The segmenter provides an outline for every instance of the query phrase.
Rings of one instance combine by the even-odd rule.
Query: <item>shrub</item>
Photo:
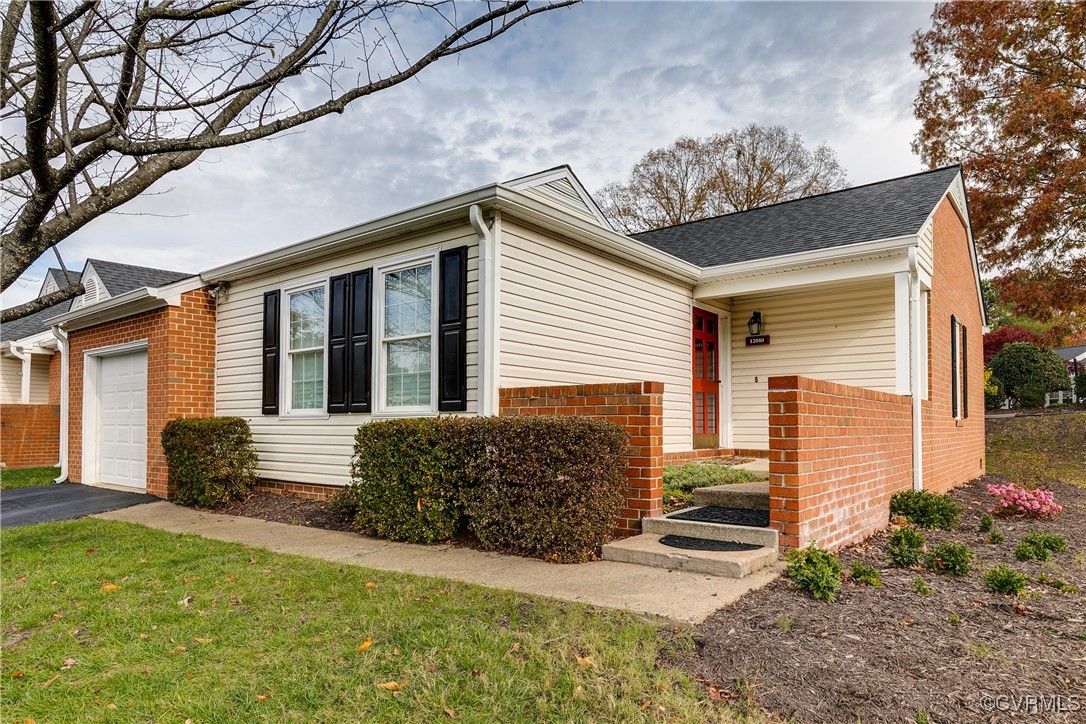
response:
[[[927,556],[926,561],[927,566],[937,573],[959,576],[965,575],[970,571],[973,554],[966,545],[951,543],[943,543],[936,546]]]
[[[924,536],[918,531],[908,528],[900,528],[892,534],[887,551],[888,558],[893,566],[904,568],[916,565],[919,561],[923,552],[925,543]]]
[[[851,578],[857,583],[861,585],[877,587],[882,586],[881,576],[878,570],[872,566],[864,564],[859,561],[853,563],[850,572]]]
[[[1037,531],[1030,531],[1015,548],[1015,557],[1021,561],[1035,560],[1046,561],[1050,558],[1052,553],[1059,553],[1067,550],[1066,541],[1063,536]]]
[[[957,525],[963,509],[948,496],[934,493],[924,490],[910,490],[897,493],[890,500],[890,514],[903,516],[915,525],[924,528],[939,528],[950,529]]]
[[[1062,510],[1062,506],[1055,502],[1055,495],[1053,491],[1039,488],[1031,490],[1017,485],[1008,483],[999,485],[989,484],[986,488],[988,493],[996,497],[997,501],[991,512],[997,512],[1007,514],[1020,514],[1030,517],[1040,517],[1058,515]]]
[[[1086,402],[1086,372],[1080,372],[1075,376],[1074,383],[1074,389],[1075,395],[1080,404]]]
[[[1016,399],[1023,406],[1036,406],[1027,404],[1024,396],[1029,397],[1029,402],[1036,402],[1036,396],[1040,393],[1042,406],[1044,393],[1066,388],[1068,381],[1067,371],[1060,357],[1053,351],[1028,342],[1016,342],[1003,347],[991,361],[990,366],[994,374],[1002,383],[1007,394]]]
[[[811,543],[807,548],[794,548],[789,550],[786,556],[787,560],[786,574],[793,579],[793,585],[798,588],[809,591],[814,598],[831,602],[836,601],[836,592],[841,587],[842,565],[835,555]]]
[[[1002,544],[1005,540],[1005,535],[1000,531],[996,530],[992,530],[988,536],[988,542],[992,544]]]
[[[1004,564],[1000,564],[985,573],[984,580],[987,589],[996,593],[1007,595],[1017,595],[1023,591],[1028,580],[1026,576]]]
[[[913,583],[913,587],[916,592],[923,596],[929,596],[932,594],[932,590],[925,582],[921,576],[916,576]]]
[[[667,492],[690,493],[696,488],[759,481],[759,477],[749,471],[714,463],[688,463],[680,465],[665,466],[663,473],[663,487]]]
[[[174,494],[174,500],[180,504],[204,507],[214,507],[247,495],[256,481],[257,458],[247,422],[239,417],[179,418],[168,422],[161,433],[161,442],[167,460],[169,485]]]
[[[378,421],[359,427],[352,466],[352,482],[334,502],[337,508],[354,514],[359,529],[382,537],[424,543],[446,540],[466,528],[477,537],[480,547],[561,562],[588,561],[609,538],[625,496],[626,433],[614,423],[569,416],[528,417],[440,418]]]
[[[992,530],[994,522],[992,516],[988,514],[986,514],[981,517],[979,527],[979,532],[989,532]]]
[[[1043,383],[1030,381],[1024,384],[1018,388],[1016,399],[1016,407],[1021,408],[1039,408],[1045,406],[1047,391]]]
[[[998,409],[1002,407],[1006,400],[1006,394],[1002,383],[992,372],[990,368],[985,368],[984,399],[985,409]]]

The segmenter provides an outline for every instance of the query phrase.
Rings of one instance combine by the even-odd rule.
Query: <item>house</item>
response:
[[[1068,397],[1072,402],[1080,403],[1079,395],[1075,387],[1075,381],[1080,374],[1086,374],[1086,345],[1078,345],[1060,348],[1054,350],[1064,362],[1070,376],[1069,390],[1071,391]],[[1064,395],[1061,390],[1056,398],[1060,402],[1064,402]],[[1051,401],[1052,393],[1047,397]]]
[[[47,270],[37,296],[39,298],[83,281],[86,291],[80,295],[0,326],[0,462],[4,467],[19,468],[57,465],[61,454],[61,426],[60,405],[62,395],[60,341],[45,321],[63,312],[103,302],[126,292],[149,285],[191,276],[191,274],[137,266],[90,258],[80,273],[53,268]]]
[[[617,529],[635,535],[643,518],[661,513],[661,472],[665,463],[736,453],[770,458],[770,524],[785,545],[843,545],[886,525],[889,495],[912,486],[942,491],[983,474],[982,303],[961,169],[955,166],[631,236],[615,232],[568,166],[492,184],[177,279],[158,282],[53,316],[68,377],[66,474],[72,481],[122,485],[170,496],[159,433],[168,418],[230,414],[250,421],[264,489],[322,498],[347,482],[355,429],[370,420],[427,415],[579,414],[603,417],[624,425],[630,433],[627,503]]]

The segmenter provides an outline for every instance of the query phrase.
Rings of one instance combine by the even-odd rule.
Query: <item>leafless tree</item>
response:
[[[352,102],[408,80],[434,62],[486,43],[533,15],[574,4],[578,0],[557,0],[529,5],[527,0],[459,5],[447,0],[371,0],[364,2],[301,0],[154,1],[141,3],[86,1],[61,3],[8,0],[0,40],[0,117],[8,128],[23,124],[22,133],[4,133],[0,181],[3,212],[0,289],[7,289],[36,259],[96,218],[135,198],[163,176],[193,163],[205,151],[267,138],[344,109]],[[4,312],[5,322],[83,292],[78,283],[45,299]]]
[[[603,210],[616,226],[628,234],[749,209],[842,188],[847,184],[846,174],[833,150],[824,144],[811,151],[804,145],[800,136],[781,126],[765,127],[752,123],[747,127],[703,138],[682,137],[666,148],[651,150],[635,165],[625,183],[613,182],[601,189],[597,196]]]

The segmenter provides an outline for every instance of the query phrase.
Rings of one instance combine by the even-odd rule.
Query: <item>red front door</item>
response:
[[[718,407],[720,380],[719,363],[719,341],[718,316],[714,313],[694,308],[693,315],[692,352],[693,366],[692,373],[693,385],[693,445],[694,449],[719,447],[719,430]]]

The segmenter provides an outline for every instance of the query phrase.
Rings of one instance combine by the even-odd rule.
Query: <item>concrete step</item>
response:
[[[735,468],[745,470],[757,476],[763,480],[769,480],[769,460],[766,458],[755,458],[749,462],[740,464],[734,466]]]
[[[755,544],[769,548],[775,553],[779,548],[778,533],[775,529],[674,519],[669,516],[693,509],[688,508],[669,514],[642,519],[642,532],[662,536],[668,534],[722,541],[729,541]]]
[[[768,481],[762,482],[743,483],[695,488],[693,492],[695,506],[713,506],[767,510],[769,509],[769,488]]]
[[[700,573],[729,578],[742,578],[776,562],[778,555],[776,549],[762,548],[750,551],[725,552],[688,550],[666,546],[660,543],[660,535],[645,533],[632,537],[618,540],[604,545],[602,551],[604,560],[639,564],[652,567]]]

